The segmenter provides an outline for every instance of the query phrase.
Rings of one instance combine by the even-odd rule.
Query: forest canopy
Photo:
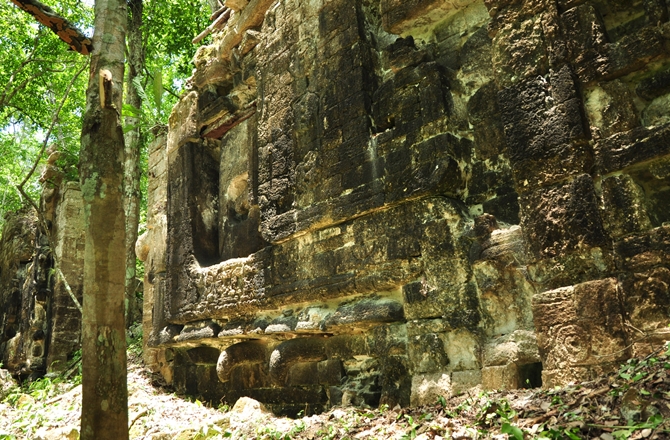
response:
[[[39,179],[49,152],[60,152],[56,164],[68,180],[78,180],[78,164],[82,118],[84,113],[89,58],[73,51],[50,30],[10,2],[0,2],[0,62],[2,66],[0,70],[0,229],[4,220],[5,213],[17,210],[28,203],[16,187],[27,177],[46,139],[47,153],[40,158],[40,165],[23,187],[32,200],[38,200],[40,191]],[[143,46],[146,62],[135,83],[139,88],[142,99],[141,109],[124,106],[124,114],[140,115],[140,129],[144,133],[142,151],[151,138],[151,128],[166,124],[169,113],[185,86],[185,81],[191,74],[191,61],[197,47],[191,43],[192,37],[208,25],[211,11],[206,0],[173,0],[169,1],[145,0],[142,19]],[[93,15],[92,1],[65,0],[48,5],[58,14],[66,18],[88,37],[92,37]],[[146,170],[146,160],[140,161],[143,178]]]

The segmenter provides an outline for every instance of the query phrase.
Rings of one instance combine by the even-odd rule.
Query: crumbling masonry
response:
[[[670,289],[670,25],[665,1],[482,0],[253,0],[227,3],[236,9],[223,31],[197,53],[189,90],[171,114],[168,141],[151,152],[152,193],[145,297],[153,300],[153,313],[145,316],[151,362],[183,392],[229,403],[250,395],[280,413],[314,412],[338,404],[419,404],[481,384],[488,388],[552,385],[592,378],[668,338]]]

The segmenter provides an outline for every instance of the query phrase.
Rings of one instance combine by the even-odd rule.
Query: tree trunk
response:
[[[83,122],[80,158],[80,176],[84,207],[86,232],[82,337],[82,383],[83,387],[81,429],[81,440],[128,440],[125,321],[124,316],[125,246],[125,216],[122,195],[124,142],[120,116],[123,89],[125,34],[127,21],[126,3],[122,0],[96,0],[93,45],[86,109]]]
[[[126,132],[125,139],[125,154],[124,189],[126,224],[126,251],[125,296],[128,303],[126,310],[126,324],[130,325],[132,318],[132,313],[136,307],[135,291],[136,287],[136,265],[135,244],[137,239],[139,219],[140,193],[140,173],[139,164],[140,152],[143,142],[139,125],[140,121],[138,115],[131,115],[125,117],[125,124],[133,128]],[[142,40],[142,22],[143,0],[129,0],[128,5],[129,16],[127,37],[129,70],[127,79],[126,98],[126,103],[139,110],[142,105],[142,99],[132,81],[144,70],[144,54]]]

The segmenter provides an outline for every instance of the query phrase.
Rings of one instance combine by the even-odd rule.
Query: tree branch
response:
[[[11,0],[16,6],[35,17],[37,21],[53,31],[59,38],[69,45],[71,49],[83,55],[89,55],[93,49],[92,41],[87,37],[69,21],[57,14],[51,8],[37,0]]]
[[[41,148],[31,169],[25,177],[23,181],[17,186],[21,194],[23,194],[30,202],[33,207],[39,212],[39,209],[36,204],[24,191],[24,186],[34,173],[45,150],[54,127],[58,119],[61,110],[69,94],[71,89],[79,75],[85,70],[88,65],[88,62],[82,64],[82,67],[77,71],[68,85],[61,101],[53,116],[51,124],[46,134]]]
[[[164,91],[165,91],[169,94],[178,99],[181,97],[178,95],[172,90],[164,85],[162,87]],[[147,77],[151,79],[153,82],[154,78],[154,75],[150,72],[146,66],[144,66],[144,69]]]
[[[35,42],[33,48],[30,53],[25,60],[22,61],[16,71],[13,72],[10,77],[6,84],[3,92],[0,98],[0,108],[4,107],[10,100],[6,98],[10,89],[10,87],[14,81],[15,77],[31,62],[34,60],[34,56],[36,52],[39,45],[39,35],[35,38]]]

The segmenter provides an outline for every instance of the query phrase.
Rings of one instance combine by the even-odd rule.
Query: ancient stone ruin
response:
[[[227,0],[227,22],[197,54],[188,90],[172,113],[167,140],[154,142],[150,150],[148,231],[138,244],[138,255],[146,262],[144,326],[147,362],[181,393],[230,404],[241,396],[253,397],[279,414],[315,413],[334,405],[427,404],[478,385],[491,389],[558,385],[599,376],[631,356],[644,354],[670,337],[670,25],[666,0]],[[35,347],[36,333],[16,327],[27,318],[2,306],[0,350],[5,357],[19,333]],[[36,255],[26,248],[9,275],[2,260],[2,298],[25,282],[18,275]]]
[[[145,319],[150,361],[183,393],[232,404],[240,395],[255,398],[279,413],[316,412],[333,405],[425,404],[480,384],[487,388],[551,386],[594,377],[668,338],[670,290],[670,25],[664,0],[453,0],[253,0],[226,2],[233,10],[225,27],[198,51],[189,88],[171,115],[167,142],[151,150],[150,232],[142,244],[147,262],[146,298],[154,302]]]
[[[6,215],[0,246],[0,363],[21,379],[42,377],[45,373],[64,371],[70,365],[76,351],[80,348],[81,314],[63,282],[65,278],[78,304],[82,301],[84,244],[82,199],[78,184],[73,182],[63,183],[59,181],[56,185],[45,185],[40,208],[41,220],[33,208]],[[56,273],[55,260],[59,262],[60,276]]]

